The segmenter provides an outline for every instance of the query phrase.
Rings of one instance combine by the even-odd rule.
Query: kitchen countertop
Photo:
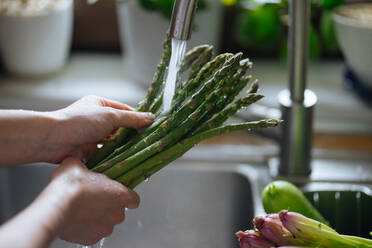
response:
[[[117,54],[100,54],[78,53],[72,55],[68,64],[60,71],[47,77],[27,79],[5,75],[0,75],[0,107],[13,109],[54,110],[68,105],[82,96],[92,94],[114,99],[134,105],[145,96],[146,87],[128,79],[128,74],[123,66],[121,56]],[[314,143],[315,147],[320,149],[347,150],[366,152],[372,151],[372,108],[364,104],[342,84],[342,73],[344,66],[342,61],[329,61],[310,64],[308,88],[312,89],[318,96],[318,102],[315,112],[315,128]],[[281,89],[286,88],[287,76],[286,66],[283,62],[257,60],[252,71],[253,76],[260,79],[261,91],[267,96],[260,102],[266,107],[277,107],[276,95]],[[271,153],[277,152],[276,144],[268,139],[260,138],[243,132],[215,138],[203,143],[207,145],[222,144],[248,145],[271,147]],[[243,117],[252,113],[249,109],[239,114]]]

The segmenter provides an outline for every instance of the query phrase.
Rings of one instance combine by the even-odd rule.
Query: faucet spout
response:
[[[290,16],[289,35],[289,90],[285,90],[279,93],[279,102],[281,106],[283,123],[282,127],[280,151],[280,158],[278,174],[282,176],[308,176],[311,172],[311,155],[313,120],[313,110],[317,100],[316,94],[306,88],[307,74],[308,46],[308,35],[310,19],[310,0],[290,0],[289,11]]]
[[[197,3],[197,0],[176,0],[174,4],[170,28],[170,36],[175,39],[180,40],[186,40],[190,39],[191,35],[191,31],[193,19]]]

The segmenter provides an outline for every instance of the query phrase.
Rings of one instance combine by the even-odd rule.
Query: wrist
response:
[[[4,165],[8,166],[10,165],[34,162],[39,162],[41,161],[46,162],[49,154],[49,152],[44,150],[48,148],[47,142],[49,139],[50,135],[55,128],[55,125],[58,120],[55,116],[47,112],[41,112],[21,110],[0,110],[0,130],[3,130],[0,134],[0,166]]]
[[[49,209],[52,209],[49,216],[49,222],[48,224],[50,232],[56,237],[64,228],[70,224],[69,221],[71,219],[72,211],[72,207],[75,201],[79,194],[78,187],[72,182],[62,176],[61,178],[57,178],[51,181],[45,189],[40,196],[40,200],[41,204],[47,204]]]
[[[66,118],[57,111],[51,112],[45,112],[41,113],[42,117],[40,117],[44,120],[45,134],[41,141],[39,151],[38,149],[39,155],[39,161],[45,162],[56,163],[60,162],[68,152],[64,149],[68,148],[65,141],[64,132],[63,128],[66,124]]]

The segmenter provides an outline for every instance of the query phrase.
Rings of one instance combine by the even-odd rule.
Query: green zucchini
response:
[[[265,187],[262,193],[262,202],[266,213],[276,213],[282,210],[287,210],[297,212],[307,217],[318,221],[328,225],[328,222],[319,212],[307,199],[301,191],[301,190],[291,183],[286,181],[279,180],[272,182]]]

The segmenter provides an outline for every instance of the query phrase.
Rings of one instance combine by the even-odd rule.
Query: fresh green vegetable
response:
[[[163,83],[166,70],[170,60],[171,52],[171,38],[168,34],[163,45],[163,52],[162,57],[157,67],[154,77],[153,81],[150,86],[147,93],[146,98],[137,105],[136,111],[144,112],[145,111],[149,111],[150,106],[152,105],[156,97],[159,93],[161,89]],[[106,140],[102,148],[88,161],[87,166],[88,168],[92,168],[108,156],[117,148],[128,141],[132,137],[136,134],[136,130],[124,128],[119,128],[112,137]]]
[[[140,133],[129,129],[121,128],[113,135],[116,139],[109,139],[88,164],[93,171],[102,173],[120,182],[130,188],[134,188],[140,183],[182,155],[201,141],[208,138],[228,132],[257,128],[273,127],[279,124],[281,120],[265,120],[222,126],[225,121],[238,110],[251,104],[261,99],[263,95],[257,93],[258,84],[255,80],[245,96],[239,99],[235,99],[252,78],[245,75],[247,71],[253,65],[250,61],[242,58],[242,53],[233,54],[225,53],[212,58],[213,46],[203,45],[190,50],[186,55],[182,64],[180,73],[188,73],[188,79],[180,85],[172,102],[171,110],[164,112],[160,111],[163,99],[164,74],[169,62],[171,49],[168,37],[164,45],[164,51],[153,80],[145,99],[138,104],[136,111],[152,111],[155,115],[155,122]]]
[[[341,235],[331,228],[324,224],[295,212],[288,212],[287,210],[283,210],[279,212],[279,217],[284,227],[290,231],[293,235],[305,241],[309,245],[313,247],[330,247],[349,248],[356,247],[361,248],[372,247],[372,240],[351,236]]]
[[[276,213],[284,209],[297,212],[302,214],[308,217],[319,221],[325,224],[328,224],[328,222],[312,205],[306,198],[304,195],[296,186],[289,182],[285,181],[274,181],[267,185],[264,189],[262,193],[262,202],[266,213]]]
[[[372,247],[372,240],[367,239],[354,236],[345,235],[341,235],[327,225],[302,215],[298,213],[285,210],[282,210],[278,213],[271,213],[264,216],[255,217],[253,221],[254,225],[254,230],[248,230],[244,232],[240,231],[236,233],[241,248],[248,248],[252,247],[257,248],[276,247],[289,248],[302,247],[325,248],[363,248]]]

